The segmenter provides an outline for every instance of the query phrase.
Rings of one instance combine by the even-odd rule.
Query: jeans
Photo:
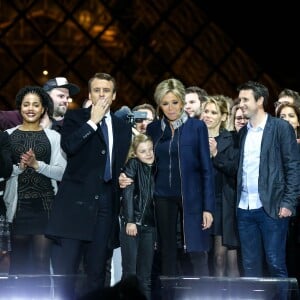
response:
[[[267,265],[269,274],[272,277],[288,277],[286,265],[286,240],[288,228],[289,218],[275,219],[267,215],[263,208],[248,210],[238,208],[237,215],[237,220],[241,246],[242,262],[244,270],[244,276],[249,277],[263,277],[263,262],[264,254]]]
[[[151,298],[151,275],[154,252],[155,234],[156,232],[155,227],[147,226],[141,226],[137,225],[138,232],[136,236],[130,236],[126,234],[126,224],[122,223],[121,226],[120,239],[122,259],[122,278],[124,279],[132,275],[136,275],[142,288],[143,293],[144,293],[148,300],[152,299]]]

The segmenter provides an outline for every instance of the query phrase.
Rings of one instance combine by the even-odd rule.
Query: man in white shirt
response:
[[[248,125],[243,127],[240,131],[239,148],[239,163],[237,177],[237,219],[241,245],[243,269],[246,277],[263,277],[263,259],[265,255],[269,275],[273,277],[288,277],[286,265],[286,241],[289,219],[295,212],[299,183],[299,160],[295,134],[289,123],[278,118],[274,118],[266,112],[267,103],[269,95],[267,87],[259,83],[250,81],[238,86],[240,106],[245,117],[249,118]]]

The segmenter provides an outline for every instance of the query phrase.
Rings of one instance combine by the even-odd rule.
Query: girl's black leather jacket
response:
[[[122,197],[121,202],[121,220],[126,223],[134,223],[138,225],[151,226],[155,226],[154,207],[153,195],[154,187],[153,170],[154,170],[153,166],[148,165],[142,162],[136,158],[131,158],[126,164],[123,170],[127,177],[131,177],[134,181],[132,184],[123,189]]]

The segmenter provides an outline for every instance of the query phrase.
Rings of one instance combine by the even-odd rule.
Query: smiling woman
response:
[[[6,130],[10,135],[13,159],[13,170],[12,175],[7,182],[6,191],[4,197],[6,204],[8,221],[12,223],[12,244],[13,252],[11,256],[10,274],[49,274],[49,261],[50,240],[46,239],[44,235],[44,231],[50,211],[51,206],[57,187],[57,181],[61,180],[65,167],[66,163],[60,148],[60,136],[56,131],[48,129],[43,129],[40,125],[40,120],[46,112],[48,108],[50,99],[48,94],[40,87],[34,86],[26,86],[17,93],[16,100],[16,106],[23,118],[22,124],[16,127]]]

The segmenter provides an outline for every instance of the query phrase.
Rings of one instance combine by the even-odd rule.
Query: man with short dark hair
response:
[[[280,92],[278,96],[278,100],[274,103],[275,108],[275,112],[276,112],[280,104],[288,103],[295,104],[299,109],[300,107],[300,96],[298,92],[290,89],[285,88]]]
[[[265,259],[270,277],[279,277],[284,278],[288,277],[286,265],[286,241],[290,217],[294,215],[299,193],[299,155],[294,130],[290,124],[284,120],[272,117],[267,112],[269,93],[267,87],[257,82],[250,81],[238,86],[240,106],[244,116],[250,120],[239,132],[239,157],[234,160],[238,163],[237,174],[237,221],[241,247],[242,260],[245,277],[260,277],[264,276],[263,263]],[[221,166],[229,162],[217,154],[213,161]]]
[[[202,104],[206,101],[205,97],[208,96],[207,92],[203,89],[197,86],[191,86],[186,88],[185,93],[185,104],[184,109],[188,114],[191,117],[199,118],[200,120],[201,112],[201,108]]]
[[[114,236],[118,242],[120,195],[118,177],[126,159],[131,141],[131,129],[130,125],[116,117],[110,110],[111,104],[116,98],[116,87],[114,78],[110,75],[105,73],[96,73],[89,81],[89,97],[92,101],[92,105],[88,108],[67,111],[61,133],[61,146],[67,156],[67,166],[52,207],[52,211],[47,232],[48,236],[55,238],[53,248],[52,263],[54,274],[61,274],[72,275],[77,274],[79,264],[84,254],[86,262],[85,267],[87,275],[87,290],[92,291],[104,287],[108,249]],[[64,299],[74,299],[74,279],[68,277],[62,287],[62,292],[60,296]]]
[[[134,126],[138,133],[140,133],[145,134],[146,132],[147,126],[156,119],[156,113],[154,107],[150,104],[146,103],[133,107],[132,112],[141,112],[146,114],[146,117],[140,120],[134,124]]]

